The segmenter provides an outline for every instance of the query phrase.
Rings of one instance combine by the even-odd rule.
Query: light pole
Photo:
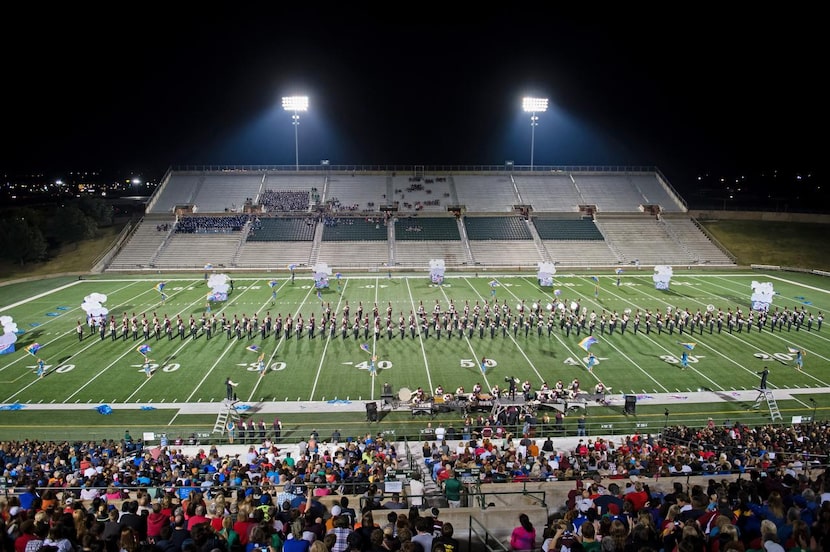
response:
[[[299,172],[298,143],[299,112],[308,110],[308,105],[309,101],[307,96],[291,96],[282,98],[282,105],[284,110],[293,112],[292,119],[295,132],[295,169]]]
[[[535,136],[535,128],[538,124],[538,119],[537,113],[541,113],[546,111],[548,106],[548,98],[543,98],[523,97],[523,111],[531,113],[531,145],[530,168],[531,172],[533,170],[534,162]]]

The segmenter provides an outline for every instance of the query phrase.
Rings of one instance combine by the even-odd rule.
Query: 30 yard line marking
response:
[[[331,332],[326,332],[327,336],[325,345],[323,350],[310,394],[308,400],[312,401],[314,396],[328,348],[331,341]],[[349,283],[347,279],[346,285],[344,285],[333,315],[336,323],[337,314],[342,315],[340,307],[343,300],[343,296]],[[370,378],[374,380],[375,378]]]

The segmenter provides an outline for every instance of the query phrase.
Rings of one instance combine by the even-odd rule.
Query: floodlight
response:
[[[531,113],[531,146],[530,169],[532,172],[534,163],[535,137],[535,128],[538,124],[538,117],[536,113],[546,112],[548,105],[548,99],[544,98],[524,97],[522,103],[524,111]]]
[[[308,110],[309,100],[308,96],[288,96],[282,98],[282,105],[284,110],[293,112],[292,119],[292,123],[295,129],[295,169],[299,172],[298,140],[299,112],[304,112]]]

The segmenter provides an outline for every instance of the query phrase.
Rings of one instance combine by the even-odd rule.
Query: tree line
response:
[[[100,198],[80,198],[46,205],[34,205],[3,209],[0,221],[0,257],[22,265],[46,260],[62,247],[96,237],[100,228],[112,225],[114,212],[113,206]]]

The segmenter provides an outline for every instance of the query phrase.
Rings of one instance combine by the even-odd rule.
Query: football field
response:
[[[99,406],[140,405],[129,410],[129,423],[135,427],[175,425],[183,420],[171,405],[219,402],[225,397],[227,377],[235,382],[237,398],[245,404],[379,400],[384,382],[396,390],[471,389],[477,382],[487,391],[511,378],[529,382],[534,389],[579,378],[582,390],[591,391],[599,380],[616,395],[670,394],[679,403],[698,390],[719,393],[727,400],[732,393],[757,388],[761,370],[768,366],[770,389],[830,388],[830,333],[819,321],[830,307],[826,277],[806,273],[675,269],[668,291],[655,289],[651,270],[628,269],[618,276],[611,271],[555,275],[553,287],[540,287],[535,274],[449,274],[442,285],[431,284],[426,274],[345,273],[318,292],[311,279],[299,274],[293,282],[287,274],[233,275],[233,290],[225,301],[207,302],[208,288],[203,274],[62,278],[15,284],[0,288],[0,314],[18,328],[14,351],[0,356],[0,428],[58,428],[111,423],[94,410]],[[752,281],[772,283],[775,292],[770,311],[805,312],[801,324],[784,322],[770,331],[770,317],[759,331],[757,312],[751,324],[717,325],[717,313],[740,310],[745,320],[751,312]],[[116,322],[115,337],[90,330],[82,305],[93,293],[106,297],[101,305]],[[422,307],[428,318],[449,316],[448,328],[411,326],[409,317]],[[228,321],[257,317],[259,325],[250,333],[224,330],[222,316]],[[296,319],[291,333],[259,330],[267,318]],[[586,328],[568,328],[559,324],[563,312],[586,316]],[[701,322],[678,329],[667,322],[683,310]],[[158,339],[152,329],[152,318],[173,320],[172,338],[163,329]],[[122,318],[139,320],[137,331],[122,332]],[[361,307],[370,324],[354,328],[353,319]],[[467,326],[453,324],[451,304],[461,319],[467,306]],[[209,340],[200,319],[218,322]],[[589,334],[597,340],[588,351],[579,345]],[[803,350],[803,370],[795,369],[796,350]],[[377,306],[382,330],[375,334],[373,310]],[[150,337],[145,339],[140,320],[149,319]],[[177,316],[184,322],[183,338],[175,327]],[[210,415],[192,423],[211,427]],[[320,327],[328,309],[334,323]],[[666,321],[661,329],[655,320],[658,310]],[[303,318],[303,333],[296,332],[299,315]],[[40,347],[33,355],[25,350],[34,343]],[[147,361],[137,348],[148,345]],[[349,320],[343,325],[343,312],[349,306]],[[190,330],[191,316],[198,327],[194,335]],[[314,317],[314,338],[307,328]],[[646,311],[652,315],[646,332]],[[588,371],[589,352],[595,357]],[[680,366],[685,351],[687,367]],[[815,406],[802,401],[804,410]]]

